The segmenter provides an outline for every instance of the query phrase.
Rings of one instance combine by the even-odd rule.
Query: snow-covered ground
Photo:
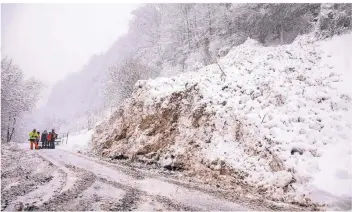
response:
[[[81,152],[88,151],[90,147],[89,145],[92,138],[92,133],[93,135],[94,130],[91,130],[85,129],[83,130],[73,134],[70,134],[67,140],[67,145],[66,143],[66,139],[65,141],[62,145],[58,145],[57,148],[63,149],[71,151],[75,151],[75,152],[79,151]]]
[[[162,165],[178,163],[183,167],[198,174],[203,171],[221,172],[226,169],[231,177],[260,189],[263,196],[279,201],[309,203],[308,197],[315,202],[326,203],[332,206],[351,209],[352,185],[351,149],[352,125],[351,115],[352,109],[351,77],[352,63],[352,33],[317,42],[311,34],[299,37],[290,45],[271,47],[264,47],[249,39],[243,44],[234,48],[216,64],[210,65],[197,71],[183,74],[178,76],[137,82],[135,91],[132,96],[110,120],[99,126],[93,140],[96,149],[101,150],[104,155],[112,157],[117,154],[123,154],[133,158],[140,158]]]
[[[161,210],[191,210],[195,211],[206,210],[237,211],[242,210],[267,210],[274,205],[261,200],[249,203],[240,198],[224,199],[222,195],[194,188],[187,184],[181,185],[182,181],[174,183],[158,175],[150,173],[146,170],[142,171],[125,167],[61,149],[51,149],[29,150],[28,143],[22,144],[7,144],[2,146],[2,186],[1,190],[2,210],[9,211],[20,210],[54,211],[84,211],[95,210],[102,211]],[[288,205],[274,207],[278,209],[301,209]]]

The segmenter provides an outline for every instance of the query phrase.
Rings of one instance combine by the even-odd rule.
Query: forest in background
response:
[[[170,76],[189,71],[193,71],[205,66],[216,62],[219,57],[225,56],[230,49],[243,43],[249,38],[257,40],[265,46],[290,44],[298,35],[309,33],[315,33],[317,39],[327,38],[351,29],[352,4],[227,4],[144,4],[133,12],[134,17],[129,26],[129,30],[127,34],[119,38],[106,53],[92,56],[82,70],[69,76],[55,85],[46,105],[31,111],[33,107],[30,103],[25,107],[18,107],[17,92],[2,81],[2,124],[2,140],[9,131],[9,125],[18,128],[14,135],[22,139],[23,132],[19,129],[30,130],[30,126],[19,128],[20,123],[27,123],[41,127],[58,128],[62,131],[74,131],[93,127],[95,123],[104,117],[104,111],[112,111],[126,98],[131,95],[136,80],[154,78],[160,76]],[[22,74],[20,68],[10,63],[8,59],[2,59],[2,80],[7,81],[6,74],[8,70],[18,70],[13,72],[9,76]],[[37,94],[37,91],[33,92],[32,87],[23,83],[23,96],[31,98],[31,103],[37,101],[36,96],[32,98],[28,94]],[[9,119],[7,110],[13,114]],[[9,66],[17,68],[5,68]]]

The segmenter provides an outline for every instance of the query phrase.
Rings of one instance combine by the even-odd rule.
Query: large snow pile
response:
[[[170,168],[178,169],[197,176],[204,176],[205,181],[216,180],[253,188],[257,193],[273,200],[310,204],[309,196],[313,201],[334,204],[342,199],[343,207],[350,208],[351,188],[351,125],[352,89],[346,89],[352,81],[351,75],[352,33],[327,40],[316,42],[312,36],[302,36],[289,46],[265,47],[250,39],[243,44],[234,48],[216,64],[210,65],[195,72],[186,73],[175,77],[137,82],[134,93],[112,117],[109,121],[101,124],[93,136],[93,144],[96,150],[106,156],[116,158],[127,158]]]
[[[91,130],[85,129],[83,130],[78,132],[74,134],[70,134],[67,140],[67,145],[66,143],[66,139],[65,141],[62,145],[56,146],[59,148],[71,151],[78,151],[83,152],[89,150],[90,146],[91,145],[89,145],[92,138],[92,133],[93,135],[94,130]]]

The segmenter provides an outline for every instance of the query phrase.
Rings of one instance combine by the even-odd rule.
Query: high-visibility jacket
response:
[[[37,139],[39,136],[40,135],[36,132],[31,131],[29,134],[30,139]]]

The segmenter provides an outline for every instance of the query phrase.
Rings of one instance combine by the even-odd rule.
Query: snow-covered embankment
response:
[[[289,45],[274,47],[263,47],[253,40],[236,47],[216,64],[210,65],[195,72],[186,73],[172,78],[159,78],[155,80],[139,81],[133,94],[110,120],[99,125],[93,137],[94,149],[103,155],[114,158],[127,158],[155,165],[182,170],[190,176],[194,175],[209,183],[217,181],[235,190],[248,188],[255,193],[276,201],[293,202],[310,205],[311,201],[340,206],[344,209],[350,208],[351,188],[351,125],[352,95],[351,90],[352,51],[349,46],[352,42],[352,34],[347,34],[328,40],[316,41],[310,36],[299,37],[295,42]]]

